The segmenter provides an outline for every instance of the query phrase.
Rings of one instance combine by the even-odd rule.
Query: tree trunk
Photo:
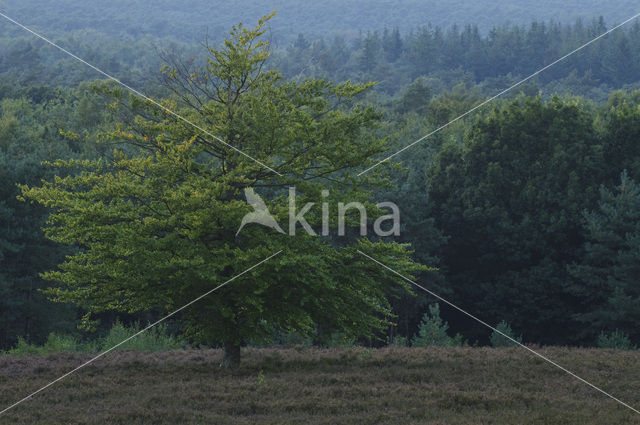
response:
[[[226,369],[235,369],[239,368],[241,356],[240,345],[235,343],[224,343],[224,356],[220,367]]]

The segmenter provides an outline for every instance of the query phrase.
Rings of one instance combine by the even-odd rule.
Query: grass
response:
[[[178,350],[149,353],[123,351],[111,353],[1,416],[0,424],[255,424],[594,424],[640,424],[640,416],[540,359],[519,348],[428,347],[424,348],[389,347],[382,349],[346,348],[325,350],[315,349],[247,349],[243,351],[243,363],[239,370],[231,372],[217,368],[222,356],[221,350]],[[640,352],[597,349],[543,348],[542,353],[636,408],[640,407]],[[69,352],[45,355],[0,355],[0,410],[90,358],[87,354]]]

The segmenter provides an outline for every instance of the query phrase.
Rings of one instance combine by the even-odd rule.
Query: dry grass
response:
[[[0,417],[0,424],[374,424],[640,424],[640,416],[589,387],[521,349],[461,348],[434,348],[425,349],[391,348],[368,350],[363,348],[323,350],[313,349],[249,349],[243,352],[243,365],[238,371],[230,372],[217,369],[222,353],[217,350],[195,350],[154,353],[118,352],[111,354],[51,387]],[[543,353],[588,380],[635,407],[640,407],[640,352],[628,351],[546,348]],[[88,359],[85,355],[68,353],[45,356],[0,356],[0,409],[5,407]]]

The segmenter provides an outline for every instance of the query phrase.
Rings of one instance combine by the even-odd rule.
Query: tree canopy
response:
[[[55,301],[75,303],[92,313],[111,310],[168,312],[181,306],[274,253],[282,253],[185,311],[182,317],[187,335],[197,343],[224,344],[228,366],[238,366],[240,344],[267,336],[273,329],[294,330],[321,340],[338,330],[354,336],[373,336],[388,323],[391,314],[388,296],[406,289],[386,272],[363,259],[356,250],[368,252],[409,276],[423,268],[410,260],[408,247],[391,242],[360,240],[346,244],[338,238],[314,237],[299,231],[294,237],[257,226],[248,226],[236,235],[242,216],[252,209],[244,202],[242,189],[253,188],[265,198],[271,212],[280,221],[287,217],[286,196],[289,187],[295,187],[295,204],[327,202],[333,211],[337,202],[362,201],[373,217],[378,211],[369,200],[371,192],[355,181],[352,170],[383,150],[385,144],[371,132],[380,116],[371,108],[354,103],[358,95],[368,89],[371,84],[331,83],[323,80],[285,81],[277,71],[264,71],[263,66],[269,55],[269,42],[262,40],[266,16],[255,29],[235,26],[221,49],[209,48],[206,67],[197,69],[190,60],[176,60],[164,67],[164,82],[175,96],[161,101],[166,109],[127,95],[119,88],[105,83],[98,90],[112,98],[111,106],[121,119],[115,130],[104,135],[110,143],[122,144],[107,158],[92,160],[58,160],[51,164],[70,173],[36,186],[22,186],[23,197],[53,210],[44,233],[51,240],[78,248],[58,269],[47,272],[44,277],[60,284],[46,291]],[[320,213],[317,208],[305,217],[311,226],[320,226]],[[364,180],[368,186],[385,184],[381,173]],[[179,119],[167,110],[174,111],[198,127]],[[247,157],[261,160],[280,175]]]
[[[557,327],[558,323],[567,324],[567,306],[572,304],[564,290],[566,278],[565,265],[579,258],[582,241],[580,222],[580,213],[595,201],[602,176],[602,150],[590,116],[574,102],[557,98],[545,104],[538,97],[512,101],[496,108],[486,117],[478,120],[468,132],[462,145],[450,143],[443,146],[430,171],[430,193],[437,225],[450,238],[444,249],[445,267],[457,297],[468,309],[496,322],[506,320],[520,330],[528,322],[531,337],[538,341],[549,343],[565,341],[573,332],[569,326]]]

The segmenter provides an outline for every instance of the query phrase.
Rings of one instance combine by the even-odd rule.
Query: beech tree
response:
[[[408,246],[387,241],[321,235],[321,203],[327,203],[331,229],[337,225],[337,202],[362,202],[370,218],[383,214],[370,200],[372,190],[388,181],[381,170],[357,180],[354,174],[385,149],[385,141],[373,136],[379,113],[357,103],[357,97],[373,84],[334,83],[319,79],[286,82],[277,70],[266,70],[270,43],[262,38],[270,15],[260,20],[256,28],[234,27],[220,48],[206,47],[206,62],[197,57],[181,60],[174,54],[163,69],[163,83],[174,95],[158,101],[165,109],[132,95],[112,84],[99,84],[96,89],[111,98],[110,106],[121,123],[104,138],[117,146],[109,157],[96,160],[58,160],[51,165],[65,170],[65,176],[21,189],[24,198],[52,209],[45,232],[48,238],[77,248],[62,265],[43,276],[56,283],[45,292],[55,301],[75,303],[88,311],[84,325],[91,326],[91,314],[106,311],[172,311],[277,252],[281,253],[183,311],[181,318],[187,335],[194,343],[219,344],[225,348],[224,367],[238,367],[241,344],[281,331],[295,331],[322,340],[338,330],[351,337],[371,337],[391,323],[389,297],[409,290],[404,283],[356,251],[363,251],[409,276],[424,268],[411,260]],[[314,202],[304,217],[318,235],[310,235],[299,225],[295,236],[250,223],[236,235],[243,216],[252,210],[245,200],[244,189],[251,188],[264,200],[274,218],[287,230],[290,186],[295,188],[296,215],[307,202]],[[348,224],[355,226],[360,222],[356,214],[348,214]]]

